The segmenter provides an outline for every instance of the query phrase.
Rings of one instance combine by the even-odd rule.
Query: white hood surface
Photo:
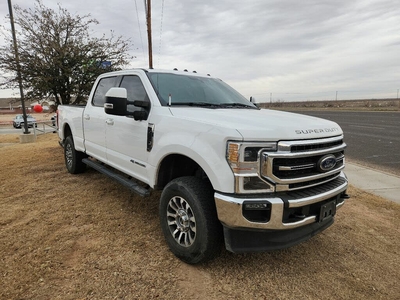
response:
[[[186,107],[171,107],[170,110],[173,115],[178,118],[189,120],[196,126],[195,123],[212,125],[223,128],[236,129],[242,136],[244,140],[250,141],[270,141],[310,139],[331,137],[343,134],[341,127],[337,123],[323,119],[299,114],[271,110],[263,109],[259,110],[251,109],[217,109]]]

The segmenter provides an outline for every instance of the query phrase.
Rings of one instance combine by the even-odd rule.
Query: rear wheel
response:
[[[222,227],[217,217],[212,186],[207,182],[195,177],[182,177],[174,180],[169,183],[162,192],[159,209],[161,226],[164,236],[171,251],[179,258],[185,262],[190,264],[194,264],[207,261],[218,255],[221,249],[222,237]]]
[[[65,140],[64,147],[64,154],[66,167],[69,173],[74,174],[76,174],[84,172],[86,168],[86,164],[82,163],[82,159],[88,157],[83,152],[77,151],[75,149],[73,140],[72,136],[68,136]]]

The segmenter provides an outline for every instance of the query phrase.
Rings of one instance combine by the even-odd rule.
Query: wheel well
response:
[[[64,141],[68,136],[72,136],[72,132],[68,124],[66,125],[65,125],[64,129],[64,133],[63,137],[64,135]]]
[[[188,157],[181,155],[176,154],[172,154],[164,158],[160,165],[158,172],[157,181],[154,189],[160,189],[164,188],[167,183],[176,178],[186,176],[194,176],[202,179],[209,180],[205,172],[195,161]]]

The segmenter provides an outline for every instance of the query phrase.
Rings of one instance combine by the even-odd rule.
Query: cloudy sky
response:
[[[195,70],[199,73],[207,73],[220,78],[234,87],[247,97],[255,96],[258,102],[307,100],[396,98],[400,87],[400,6],[397,1],[373,0],[255,0],[249,1],[227,0],[152,0],[153,52],[153,64],[155,68],[168,69],[173,68]],[[97,0],[42,0],[45,5],[57,9],[57,2],[74,14],[84,15],[89,14],[101,23],[92,29],[99,34],[114,30],[116,34],[132,40],[131,52],[136,58],[131,62],[130,67],[148,67],[147,40],[144,0],[115,0],[111,1]],[[0,5],[3,26],[9,27],[7,3],[3,0]],[[11,0],[25,9],[33,6],[33,0]],[[0,91],[0,96],[4,96],[5,91]]]

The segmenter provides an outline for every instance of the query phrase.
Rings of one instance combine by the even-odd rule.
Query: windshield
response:
[[[159,98],[162,105],[168,105],[169,101],[169,97],[171,97],[171,105],[182,105],[197,106],[215,108],[257,108],[253,104],[231,87],[219,79],[212,78],[165,73],[148,73],[148,76]]]

